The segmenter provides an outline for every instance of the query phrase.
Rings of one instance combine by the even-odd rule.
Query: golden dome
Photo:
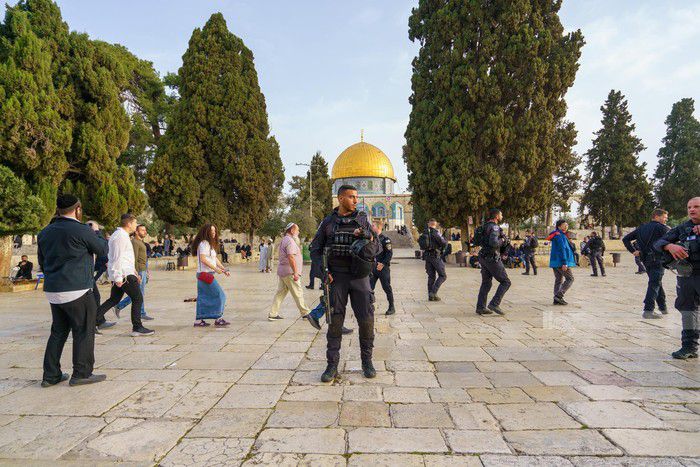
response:
[[[337,179],[363,177],[387,178],[396,181],[392,164],[388,157],[378,148],[371,144],[362,141],[348,147],[339,155],[334,164],[332,170],[331,179]]]

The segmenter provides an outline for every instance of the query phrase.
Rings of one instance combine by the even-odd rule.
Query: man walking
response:
[[[298,245],[298,239],[299,227],[294,223],[289,223],[285,228],[285,234],[281,241],[279,248],[279,260],[277,272],[278,278],[278,287],[277,292],[273,300],[272,306],[268,316],[268,321],[274,321],[283,319],[279,314],[279,308],[287,293],[291,293],[302,318],[307,318],[314,328],[320,329],[320,324],[318,320],[308,316],[311,310],[306,305],[304,301],[303,292],[300,280],[302,272],[303,259],[301,250]]]
[[[682,347],[677,351],[672,353],[673,358],[679,359],[698,358],[698,341],[700,337],[700,319],[697,305],[700,301],[700,196],[689,200],[687,204],[688,220],[668,232],[660,239],[655,242],[654,247],[657,251],[666,251],[677,261],[681,262],[685,270],[681,272],[679,267],[677,278],[677,296],[674,307],[682,314]]]
[[[587,248],[589,252],[589,256],[593,273],[590,276],[597,277],[598,275],[597,266],[600,266],[601,276],[605,277],[606,276],[603,257],[605,250],[605,245],[603,239],[598,236],[597,232],[593,231],[590,235],[590,239],[587,243]]]
[[[512,284],[503,265],[501,255],[501,249],[509,241],[499,226],[503,219],[502,212],[498,209],[491,209],[488,214],[488,221],[481,227],[480,238],[475,238],[475,242],[481,247],[479,253],[479,263],[481,267],[482,280],[477,300],[476,313],[480,315],[486,315],[492,312],[502,315],[506,314],[500,307],[501,300]],[[487,308],[486,303],[494,278],[500,283]]]
[[[382,248],[381,253],[376,258],[370,278],[370,287],[374,292],[377,280],[379,280],[388,300],[389,306],[385,314],[390,315],[395,314],[393,291],[391,284],[391,276],[390,267],[393,254],[391,240],[386,236],[382,234],[383,230],[383,222],[376,220],[373,224],[380,244]]]
[[[668,218],[668,212],[662,209],[657,209],[652,212],[651,221],[640,226],[625,236],[623,242],[628,251],[634,255],[636,260],[641,262],[648,276],[648,284],[644,302],[642,317],[646,319],[660,319],[660,315],[654,313],[656,304],[661,314],[668,314],[665,293],[662,282],[664,273],[664,269],[654,250],[654,244],[668,232],[670,228],[666,225]]]
[[[150,271],[148,271],[148,261],[146,245],[144,239],[147,235],[147,229],[143,224],[139,224],[131,239],[131,243],[134,251],[136,271],[140,280],[139,286],[143,299],[140,314],[142,320],[152,320],[153,318],[145,313],[145,290],[147,282],[150,280]],[[118,303],[115,308],[115,313],[119,319],[121,310],[131,303],[131,299],[128,295]]]
[[[574,277],[571,268],[576,266],[576,263],[571,242],[567,236],[568,224],[565,220],[561,219],[556,222],[555,229],[547,238],[551,245],[550,256],[550,267],[553,271],[555,276],[553,305],[565,305],[569,304],[563,299],[565,294],[574,282]]]
[[[101,304],[97,311],[97,326],[105,322],[104,314],[119,303],[125,293],[131,298],[131,305],[132,337],[153,335],[154,331],[143,326],[141,319],[141,310],[143,302],[143,296],[140,289],[140,278],[136,272],[134,250],[129,237],[131,233],[135,232],[137,224],[136,218],[130,214],[123,214],[121,218],[120,225],[111,236],[109,240],[108,265],[108,271],[109,280],[113,283],[108,300]]]
[[[428,277],[427,281],[428,295],[429,301],[439,301],[442,299],[436,295],[441,286],[446,280],[447,277],[444,263],[440,255],[441,251],[445,247],[447,243],[437,229],[438,224],[435,218],[431,218],[428,222],[427,228],[421,236],[424,240],[419,239],[419,243],[424,242],[421,247],[423,250],[423,259],[425,262],[425,269]]]
[[[322,221],[311,244],[310,250],[312,259],[323,264],[323,256],[327,254],[332,309],[332,319],[327,332],[327,367],[321,377],[321,381],[330,382],[337,376],[342,338],[342,328],[345,318],[347,302],[349,297],[358,324],[360,348],[363,373],[366,378],[373,378],[377,375],[372,360],[372,354],[374,339],[374,317],[373,294],[370,285],[369,277],[374,259],[379,252],[380,247],[375,234],[365,212],[357,210],[358,196],[357,189],[351,185],[342,185],[338,190],[338,207]]]
[[[532,267],[533,273],[535,275],[537,275],[537,266],[535,260],[535,252],[538,245],[537,239],[536,235],[532,232],[528,230],[522,245],[523,245],[523,260],[525,264],[525,271],[523,275],[530,275],[530,267]]]
[[[57,198],[57,216],[38,235],[38,262],[44,274],[44,291],[51,308],[52,320],[51,333],[46,346],[43,367],[42,387],[52,386],[68,379],[68,374],[62,373],[60,363],[61,356],[69,331],[73,336],[73,372],[69,383],[71,386],[95,383],[106,380],[106,375],[93,374],[96,304],[93,297],[93,257],[106,254],[107,242],[94,234],[91,228],[80,222],[82,215],[82,208],[79,199],[73,195],[65,194]]]

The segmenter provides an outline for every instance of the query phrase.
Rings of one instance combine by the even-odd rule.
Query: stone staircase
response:
[[[414,243],[413,239],[410,234],[406,235],[400,235],[397,231],[393,230],[386,230],[382,233],[390,239],[392,243],[392,247],[395,249],[409,249],[414,248]]]

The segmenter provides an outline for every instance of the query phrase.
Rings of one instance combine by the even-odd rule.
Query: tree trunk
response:
[[[10,282],[9,278],[11,273],[12,263],[12,256],[13,236],[0,236],[0,288],[8,286]]]

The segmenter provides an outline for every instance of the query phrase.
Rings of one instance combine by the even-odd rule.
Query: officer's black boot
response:
[[[395,310],[393,302],[392,304],[391,302],[387,311],[386,310],[386,315],[391,315],[395,314]]]
[[[338,366],[337,363],[328,363],[326,370],[323,373],[321,377],[321,381],[324,382],[330,382],[334,380],[338,373],[337,374],[337,370]]]
[[[694,330],[682,330],[682,347],[677,351],[672,353],[672,357],[676,359],[681,359],[683,360],[691,358],[698,358],[698,338],[700,334],[700,331]]]
[[[430,301],[434,301],[434,295],[431,293],[429,293],[428,296],[428,300]]]
[[[366,378],[372,378],[376,377],[376,371],[371,360],[367,360],[362,362],[362,366],[363,374]]]
[[[499,305],[491,304],[489,304],[487,308],[497,314],[502,316],[505,315],[505,312],[501,309]]]

